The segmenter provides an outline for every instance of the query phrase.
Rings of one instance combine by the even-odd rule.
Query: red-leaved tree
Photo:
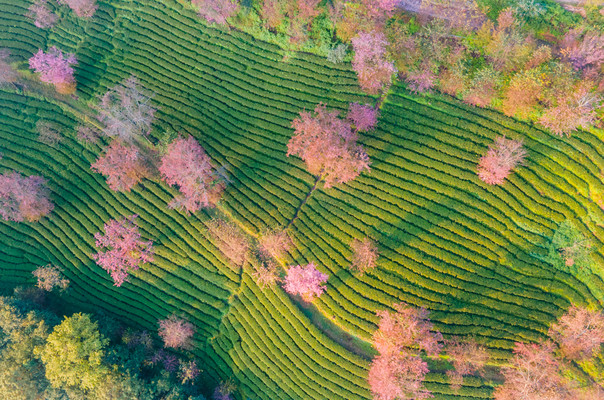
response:
[[[165,319],[158,321],[159,327],[158,334],[163,339],[165,347],[178,348],[188,348],[190,345],[190,340],[195,332],[194,326],[186,320],[179,318],[175,315],[172,315]]]
[[[40,74],[39,77],[42,82],[53,84],[58,92],[64,94],[72,94],[75,90],[74,69],[70,66],[78,63],[77,62],[74,54],[65,54],[59,49],[52,45],[46,53],[41,49],[32,57],[29,60],[29,65],[35,72]]]
[[[474,338],[470,338],[463,341],[457,337],[453,337],[446,341],[446,351],[450,358],[449,360],[455,369],[447,370],[447,376],[449,377],[451,386],[455,391],[462,387],[463,380],[463,376],[473,375],[482,371],[489,359],[489,355],[484,347],[479,345]]]
[[[99,159],[91,165],[92,170],[101,174],[107,177],[107,183],[112,190],[117,191],[128,191],[137,184],[145,177],[149,176],[149,172],[137,147],[130,145],[123,145],[119,140],[114,140]]]
[[[151,241],[143,241],[140,234],[138,227],[135,223],[136,214],[116,220],[111,220],[104,224],[104,228],[105,234],[97,233],[94,236],[96,240],[95,245],[101,250],[97,253],[93,255],[94,260],[104,269],[110,274],[114,281],[115,286],[119,287],[127,280],[129,271],[138,269],[142,264],[153,261],[154,250]]]
[[[328,279],[328,275],[321,272],[316,269],[315,265],[311,262],[304,267],[300,265],[290,267],[287,272],[284,284],[284,289],[289,293],[293,295],[301,295],[305,301],[312,301],[313,297],[315,296],[319,297],[327,288],[323,285]]]
[[[125,142],[131,143],[150,132],[156,110],[151,103],[152,96],[146,93],[140,86],[136,77],[131,76],[119,84],[109,89],[102,97],[100,102],[97,106],[99,113],[98,118],[105,126],[103,133],[108,136],[121,138]]]
[[[347,119],[353,124],[357,131],[368,131],[374,129],[378,119],[379,113],[376,108],[366,104],[364,105],[354,102],[349,104],[349,110],[347,115]]]
[[[160,161],[159,170],[163,178],[170,186],[178,186],[182,196],[177,196],[170,204],[171,208],[185,209],[189,212],[194,212],[202,208],[212,207],[218,202],[224,188],[224,183],[216,174],[209,157],[199,143],[193,138],[177,138],[168,145],[166,152]]]
[[[26,220],[32,222],[38,221],[41,218],[49,213],[54,207],[49,198],[50,193],[46,185],[46,181],[43,177],[37,176],[32,176],[26,177],[14,171],[0,175],[0,215],[4,220],[20,222]]]
[[[559,344],[562,354],[568,359],[581,361],[590,358],[600,351],[601,346],[604,342],[604,314],[600,311],[593,311],[575,306],[572,306],[567,313],[560,317],[557,322],[550,327],[549,334]]]
[[[48,0],[35,0],[28,9],[27,17],[28,17],[34,20],[34,25],[39,28],[44,29],[50,28],[56,23],[58,19],[57,15],[52,12],[48,4]]]
[[[577,394],[568,381],[561,376],[559,369],[559,361],[554,357],[552,343],[548,342],[540,345],[532,344],[516,343],[514,351],[514,357],[511,361],[511,366],[501,369],[505,380],[504,384],[497,387],[494,393],[496,400],[542,400],[546,399],[559,400],[577,400]]]
[[[353,252],[351,267],[351,269],[360,273],[361,275],[374,268],[377,260],[379,256],[377,247],[374,241],[368,238],[361,240],[355,239],[351,244],[351,248]]]
[[[420,400],[432,397],[431,393],[422,384],[428,371],[428,364],[418,356],[405,353],[399,353],[397,354],[381,354],[374,359],[371,364],[368,376],[368,382],[374,396],[374,400]]]
[[[93,16],[96,11],[98,7],[95,0],[58,0],[59,5],[60,4],[66,5],[72,9],[77,16],[83,18],[89,18]]]
[[[192,4],[198,9],[198,14],[208,22],[211,23],[215,23],[223,25],[227,23],[227,19],[236,14],[239,9],[239,2],[236,0],[192,0]]]
[[[414,307],[403,303],[393,305],[395,312],[383,310],[376,313],[380,318],[378,329],[373,336],[373,341],[376,348],[382,355],[395,354],[405,351],[412,347],[416,347],[423,351],[430,356],[437,356],[442,349],[442,342],[443,338],[440,332],[433,331],[433,325],[428,318],[429,313],[426,309]]]
[[[479,178],[488,184],[495,185],[499,185],[503,183],[512,170],[522,163],[528,154],[523,147],[523,141],[507,139],[504,137],[499,137],[495,139],[495,144],[489,147],[488,153],[480,159],[477,170]]]
[[[353,68],[357,74],[361,88],[369,94],[378,94],[382,89],[390,84],[392,76],[396,71],[394,64],[386,59],[386,47],[388,43],[384,34],[379,32],[366,33],[362,32],[352,39],[352,45],[355,53],[352,63]]]
[[[314,175],[323,177],[325,181],[325,187],[330,187],[335,184],[347,182],[354,179],[365,169],[369,170],[370,161],[362,146],[356,143],[358,136],[352,129],[349,122],[338,118],[340,112],[336,111],[328,112],[324,104],[318,104],[314,114],[304,111],[300,113],[300,117],[293,120],[292,126],[295,130],[294,134],[288,143],[288,149],[287,156],[294,155],[299,156],[305,163],[309,172]]]

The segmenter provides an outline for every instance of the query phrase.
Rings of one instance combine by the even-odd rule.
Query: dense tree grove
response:
[[[70,94],[75,92],[76,83],[73,75],[74,71],[71,65],[78,64],[74,54],[65,54],[59,49],[52,45],[46,53],[41,49],[32,57],[29,60],[29,67],[38,73],[41,81],[46,83],[53,84],[58,92],[64,94]]]
[[[143,241],[139,232],[138,226],[135,224],[136,215],[108,221],[104,226],[105,234],[95,233],[95,246],[101,250],[93,256],[94,260],[104,269],[109,273],[114,281],[115,286],[120,286],[127,281],[129,271],[138,269],[142,264],[153,261],[154,250],[151,241]]]
[[[26,177],[15,171],[0,174],[0,215],[4,220],[20,222],[25,220],[31,222],[35,222],[52,211],[54,206],[49,199],[50,192],[46,186],[46,180],[39,176],[32,176]]]
[[[141,399],[156,400],[179,399],[204,400],[195,384],[201,372],[194,361],[168,352],[158,348],[157,343],[147,331],[134,331],[121,325],[107,316],[76,313],[63,319],[38,304],[33,303],[19,290],[11,297],[0,297],[0,399],[40,399],[53,400],[102,399],[124,400]]]

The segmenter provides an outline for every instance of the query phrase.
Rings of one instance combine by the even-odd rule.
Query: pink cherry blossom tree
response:
[[[207,228],[210,235],[213,239],[216,246],[230,262],[231,267],[240,267],[247,261],[250,245],[249,240],[241,230],[234,224],[221,219],[213,219],[207,223]]]
[[[495,139],[495,144],[489,147],[488,153],[480,159],[477,170],[479,178],[488,184],[495,185],[503,184],[510,172],[523,162],[527,155],[526,151],[523,147],[523,141],[507,139],[504,137],[499,137]]]
[[[208,22],[223,25],[227,23],[227,19],[236,14],[239,10],[239,4],[238,0],[192,0],[192,4],[199,10],[198,14]]]
[[[316,269],[315,265],[312,262],[303,267],[299,265],[290,267],[287,272],[284,284],[284,290],[293,295],[301,295],[305,301],[312,301],[313,297],[315,296],[319,297],[327,288],[323,285],[328,279],[328,275],[322,273]]]
[[[407,350],[412,347],[416,347],[423,351],[430,356],[437,356],[441,351],[443,346],[442,343],[443,338],[440,332],[434,331],[433,326],[428,317],[429,313],[426,309],[413,307],[403,303],[393,304],[394,312],[384,310],[376,312],[380,319],[378,329],[373,336],[373,341],[376,348],[382,355],[391,354],[396,354]]]
[[[357,74],[361,88],[369,94],[377,94],[391,83],[392,75],[397,71],[393,63],[386,58],[386,47],[388,43],[384,34],[380,32],[374,32],[368,33],[362,32],[352,39],[352,45],[355,53],[352,63],[353,68]]]
[[[371,364],[368,377],[368,382],[375,400],[420,400],[432,397],[431,393],[422,384],[428,371],[428,364],[418,356],[405,353],[397,354],[383,354],[376,357]]]
[[[96,0],[58,0],[58,3],[61,4],[66,5],[73,10],[76,15],[81,18],[88,18],[92,17],[98,8],[98,5],[96,4]]]
[[[559,345],[562,353],[567,359],[582,361],[591,357],[595,354],[599,352],[601,346],[604,342],[604,314],[600,311],[592,311],[585,308],[580,308],[576,306],[572,306],[567,313],[560,317],[557,322],[550,327],[549,334]]]
[[[292,126],[295,130],[294,134],[288,143],[288,149],[287,156],[294,155],[299,156],[305,163],[309,172],[314,175],[319,176],[325,179],[325,187],[329,188],[335,184],[347,182],[354,179],[364,170],[369,170],[370,161],[362,146],[356,143],[358,137],[357,132],[353,131],[349,122],[338,118],[340,112],[336,111],[328,112],[324,104],[319,104],[315,109],[315,114],[304,111],[300,113],[300,117],[293,120]]]
[[[0,51],[0,87],[10,85],[14,87],[17,81],[19,76],[17,72],[13,66],[9,63],[10,50],[3,47]]]
[[[48,4],[48,0],[35,0],[28,9],[27,17],[28,17],[34,20],[34,25],[39,28],[43,29],[47,29],[51,27],[56,23],[58,19],[57,15],[53,13]]]
[[[194,325],[184,319],[180,318],[173,314],[167,318],[158,322],[159,326],[158,334],[163,339],[165,347],[176,348],[188,348],[190,345],[190,341],[195,332]]]
[[[105,126],[102,133],[110,137],[118,137],[127,143],[133,143],[142,136],[146,135],[150,132],[156,110],[151,103],[152,96],[148,94],[140,87],[138,78],[131,76],[119,84],[109,89],[101,98],[101,100],[97,107],[99,113],[98,118]]]
[[[137,270],[142,264],[153,261],[154,250],[151,241],[143,241],[140,234],[138,227],[135,223],[136,215],[108,221],[104,226],[105,234],[97,233],[94,236],[96,240],[95,245],[100,249],[93,257],[97,264],[107,271],[113,279],[115,286],[119,287],[127,281],[128,275],[131,270]]]
[[[107,183],[112,190],[117,191],[129,191],[144,178],[149,176],[149,171],[145,165],[141,154],[137,147],[130,145],[123,145],[119,140],[114,140],[99,159],[91,165],[92,170],[107,177]]]
[[[559,362],[554,356],[552,342],[547,342],[539,345],[533,344],[516,343],[514,351],[514,357],[511,361],[511,365],[502,369],[502,373],[505,379],[504,384],[496,388],[494,394],[495,400],[540,400],[547,399],[574,400],[578,398],[578,393],[573,389],[568,381],[561,376],[559,368]]]
[[[78,63],[77,62],[74,54],[65,54],[59,49],[52,45],[46,53],[41,49],[32,57],[29,60],[29,67],[38,73],[41,81],[47,83],[53,84],[59,93],[66,94],[72,94],[75,90],[74,69],[70,66]]]
[[[456,391],[461,388],[463,381],[463,376],[471,375],[482,372],[489,359],[489,355],[484,347],[479,345],[473,337],[462,341],[459,337],[453,337],[446,341],[446,351],[450,361],[454,368],[453,370],[448,370],[447,373],[451,383],[451,387]]]
[[[351,248],[353,252],[351,267],[351,269],[360,273],[361,275],[374,268],[377,260],[379,256],[377,247],[374,241],[368,238],[361,240],[355,239],[351,244]]]
[[[54,206],[49,199],[49,191],[46,185],[46,181],[43,177],[37,176],[32,176],[26,177],[17,172],[13,171],[0,175],[0,215],[4,220],[20,222],[25,220],[30,222],[34,222],[51,212]]]
[[[170,203],[170,207],[184,209],[191,213],[203,208],[212,207],[218,202],[224,188],[224,183],[217,175],[211,164],[210,158],[194,138],[190,137],[186,139],[178,138],[168,145],[165,155],[161,159],[159,170],[164,180],[171,186],[178,186],[181,194]]]
[[[347,118],[355,127],[357,131],[369,131],[373,129],[377,123],[379,113],[376,108],[366,104],[364,106],[358,103],[354,102],[350,103]]]
[[[69,280],[64,278],[59,268],[55,266],[49,264],[49,265],[39,267],[31,273],[37,278],[37,287],[41,289],[49,292],[57,287],[63,290],[67,289],[69,284]]]

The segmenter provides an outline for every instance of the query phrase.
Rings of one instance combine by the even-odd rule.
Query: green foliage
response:
[[[574,274],[584,273],[585,274],[591,273],[594,262],[591,255],[594,250],[593,243],[580,232],[570,220],[564,220],[557,228],[547,247],[547,255],[545,259],[559,269],[565,271],[569,271]]]
[[[56,326],[44,345],[37,348],[36,352],[45,365],[47,378],[55,388],[69,389],[73,387],[88,391],[100,386],[107,377],[110,371],[108,367],[102,363],[108,340],[100,335],[96,322],[91,322],[89,315],[79,313],[64,319],[60,325]]]

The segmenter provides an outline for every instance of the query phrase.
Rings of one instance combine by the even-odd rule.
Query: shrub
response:
[[[185,348],[189,347],[191,338],[195,332],[194,326],[190,322],[172,315],[166,319],[158,321],[159,327],[158,334],[164,340],[165,347],[178,348]]]
[[[312,301],[313,297],[315,296],[319,297],[327,288],[323,285],[328,279],[328,275],[322,273],[316,269],[314,263],[310,263],[303,267],[299,265],[290,267],[287,272],[284,285],[285,291],[293,295],[301,295],[305,301]]]
[[[143,241],[139,232],[138,226],[135,225],[136,215],[132,215],[128,217],[108,221],[104,226],[105,236],[98,232],[94,236],[96,240],[95,245],[99,248],[107,248],[107,251],[100,251],[93,256],[94,260],[104,269],[109,272],[114,281],[115,286],[120,287],[127,279],[129,271],[138,269],[142,264],[153,261],[154,250],[151,241]]]
[[[379,256],[377,247],[374,241],[368,238],[364,238],[362,241],[357,239],[353,240],[351,246],[353,253],[351,267],[353,270],[359,272],[361,275],[374,268],[377,260]]]
[[[231,261],[232,265],[239,267],[243,265],[247,259],[250,244],[247,238],[236,225],[221,219],[213,219],[207,223],[207,227],[210,234],[213,238],[218,249]]]
[[[160,163],[159,170],[163,179],[171,186],[178,186],[182,195],[175,198],[170,204],[170,208],[181,208],[193,213],[201,208],[214,206],[219,200],[224,188],[224,183],[218,179],[212,166],[210,158],[194,138],[190,137],[186,139],[178,138],[168,145],[167,150]]]
[[[73,76],[75,70],[70,66],[77,63],[75,55],[71,54],[65,54],[58,48],[51,46],[46,53],[41,49],[32,57],[29,60],[29,67],[38,73],[42,82],[53,84],[58,92],[64,94],[72,94],[75,90],[75,80]]]
[[[108,147],[105,152],[96,162],[91,165],[92,170],[107,177],[107,183],[110,189],[117,191],[129,191],[144,178],[149,176],[149,171],[144,164],[141,154],[137,147],[130,145],[125,145],[115,139]]]
[[[50,265],[39,267],[31,273],[37,278],[37,287],[46,291],[52,291],[55,287],[59,287],[60,289],[64,290],[68,287],[69,283],[69,279],[64,279],[58,267]]]
[[[522,141],[511,140],[504,137],[499,137],[495,139],[495,144],[489,147],[487,154],[480,159],[477,170],[479,178],[488,184],[494,185],[498,185],[502,184],[513,169],[523,162],[527,155],[526,151],[523,147]]]
[[[14,171],[0,175],[0,215],[4,220],[19,222],[25,220],[34,222],[51,212],[54,206],[49,199],[49,191],[46,186],[46,180],[39,176],[34,176],[24,177],[19,173]]]

